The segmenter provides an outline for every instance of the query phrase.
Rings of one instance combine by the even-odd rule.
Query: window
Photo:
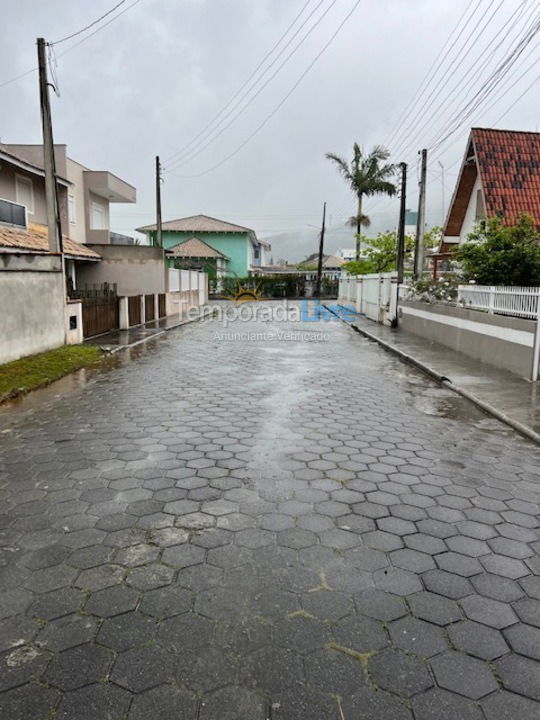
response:
[[[68,194],[68,213],[69,221],[72,225],[76,223],[76,209],[75,198],[73,194]]]
[[[24,176],[16,175],[16,202],[25,206],[29,214],[34,214],[34,196],[32,180]]]
[[[92,202],[92,229],[101,230],[106,229],[105,214],[105,208],[100,204],[96,202]]]

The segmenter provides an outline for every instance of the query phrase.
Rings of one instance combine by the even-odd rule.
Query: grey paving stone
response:
[[[357,594],[354,599],[357,610],[360,615],[364,615],[385,622],[393,620],[403,616],[407,613],[407,608],[402,598],[387,592],[375,588],[369,589]]]
[[[538,600],[527,598],[525,598],[513,604],[513,609],[523,623],[540,628],[540,600]]]
[[[14,720],[24,720],[32,718],[38,720],[46,720],[50,717],[54,717],[55,709],[61,697],[58,691],[53,688],[48,688],[36,683],[29,683],[0,694],[0,716]]]
[[[473,589],[469,580],[458,575],[441,570],[431,570],[422,574],[422,580],[427,590],[454,600],[464,597],[472,593]]]
[[[88,615],[74,614],[65,616],[47,623],[43,626],[36,636],[35,641],[36,645],[54,652],[59,652],[66,649],[92,641],[95,637],[97,633],[99,623],[98,618]]]
[[[508,652],[509,648],[501,632],[493,628],[468,620],[464,620],[448,626],[448,634],[452,644],[456,649],[485,660],[492,660],[501,656]]]
[[[153,647],[138,647],[126,651],[118,655],[111,673],[111,680],[125,689],[138,693],[150,688],[169,682],[174,679],[176,662],[173,655],[161,649]]]
[[[537,717],[540,710],[540,703],[503,690],[498,692],[483,700],[480,704],[487,720],[515,720],[516,718],[533,719]]]
[[[357,659],[352,657],[345,652],[331,648],[327,648],[310,653],[304,657],[305,681],[308,686],[318,689],[327,695],[331,694],[343,696],[349,696],[365,684],[365,680],[362,665]]]
[[[475,700],[479,699],[498,689],[496,680],[487,664],[483,661],[454,652],[449,651],[443,654],[431,659],[430,663],[438,685],[443,688]]]
[[[411,714],[405,703],[396,697],[384,691],[371,688],[361,688],[348,697],[343,698],[341,702],[342,709],[346,717],[365,717],[371,720],[411,720]],[[332,717],[330,714],[323,717]],[[306,716],[306,719],[312,716]]]
[[[101,625],[97,634],[97,642],[117,652],[122,652],[133,647],[150,643],[155,640],[157,633],[157,625],[155,619],[142,615],[138,611],[134,611],[106,619]]]
[[[54,717],[69,720],[76,718],[80,720],[94,720],[98,718],[119,718],[126,714],[132,696],[126,691],[110,683],[97,683],[66,693],[62,700]]]
[[[369,659],[368,672],[373,682],[379,687],[407,698],[426,690],[432,686],[433,682],[426,663],[416,656],[407,654],[397,649],[385,649]]]
[[[443,626],[461,619],[462,615],[456,602],[455,601],[433,593],[423,591],[410,596],[408,602],[412,612],[418,618]]]
[[[119,585],[94,592],[86,603],[86,610],[95,615],[101,617],[109,617],[127,612],[135,608],[139,599],[139,595],[137,591],[131,588]]]
[[[510,605],[478,595],[471,595],[459,601],[468,618],[475,621],[498,629],[502,629],[516,623],[518,619]]]
[[[506,629],[504,632],[505,637],[511,648],[516,652],[535,660],[540,661],[540,629],[520,623]]]
[[[104,648],[90,643],[86,643],[63,651],[54,657],[46,671],[45,678],[49,684],[66,691],[77,689],[89,684],[103,681],[107,676],[113,661],[113,654]]]
[[[504,687],[508,690],[528,697],[536,700],[540,700],[540,663],[518,655],[512,654],[495,661],[495,667]]]
[[[406,651],[424,657],[430,657],[448,649],[448,645],[441,629],[433,624],[408,616],[390,623],[388,628],[391,640],[393,645]]]
[[[162,685],[146,691],[136,696],[131,705],[129,715],[129,720],[146,720],[156,714],[163,720],[191,720],[196,717],[197,709],[197,700],[196,695],[186,690],[173,685]]]
[[[473,702],[451,692],[438,688],[434,688],[412,699],[412,704],[415,720],[465,720],[484,720],[480,708]]]
[[[215,691],[207,695],[201,705],[199,716],[200,720],[239,720],[239,718],[249,718],[253,720],[267,720],[268,712],[268,703],[261,693],[238,686],[229,686]]]

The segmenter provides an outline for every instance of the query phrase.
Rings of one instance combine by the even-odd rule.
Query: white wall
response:
[[[77,242],[82,243],[86,243],[85,194],[83,180],[83,171],[87,169],[82,165],[67,157],[67,179],[73,184],[68,190],[68,195],[73,195],[75,200],[76,216],[76,223],[68,222],[68,234],[70,238]]]
[[[477,176],[469,201],[469,203],[463,221],[459,238],[459,242],[462,243],[467,241],[467,235],[472,231],[476,221],[477,192],[481,187],[480,177]]]

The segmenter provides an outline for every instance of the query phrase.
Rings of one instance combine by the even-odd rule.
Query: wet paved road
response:
[[[36,395],[19,409],[0,412],[1,563],[0,570],[0,717],[12,720],[147,720],[155,714],[162,720],[483,720],[527,720],[540,717],[540,450],[383,353],[340,323],[327,324],[328,342],[289,340],[221,341],[217,321],[208,321],[170,333],[125,366],[94,376],[89,383],[57,397],[54,391]],[[277,325],[236,323],[229,331],[312,330],[314,324]]]

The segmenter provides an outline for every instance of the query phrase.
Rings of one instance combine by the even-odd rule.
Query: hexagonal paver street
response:
[[[540,719],[540,449],[411,368],[405,366],[340,322],[235,321],[226,328],[216,319],[186,326],[112,360],[104,369],[51,386],[0,410],[0,717],[19,720],[168,720],[531,720]]]

